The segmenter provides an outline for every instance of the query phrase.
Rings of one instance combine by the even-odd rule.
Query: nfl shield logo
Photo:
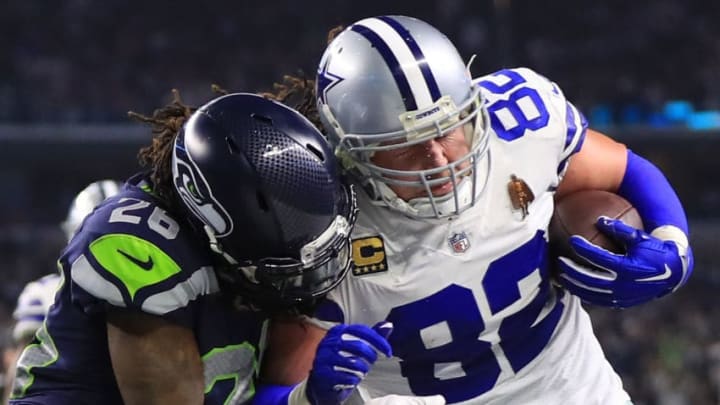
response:
[[[461,233],[456,233],[451,236],[448,240],[450,245],[455,253],[464,253],[470,247],[470,243],[468,238],[465,232],[459,232]]]

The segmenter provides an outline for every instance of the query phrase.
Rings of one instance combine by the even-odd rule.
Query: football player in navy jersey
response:
[[[53,301],[60,282],[60,274],[56,272],[32,281],[25,285],[17,300],[16,306],[13,312],[14,323],[12,328],[11,345],[5,350],[4,357],[5,366],[4,385],[7,389],[3,394],[2,404],[6,404],[15,375],[15,365],[18,357],[24,347],[32,338],[45,319],[45,315]],[[71,204],[65,220],[59,225],[69,242],[72,237],[86,216],[98,205],[107,198],[117,193],[123,184],[115,180],[106,179],[93,182],[88,185],[76,195]]]
[[[19,358],[11,404],[244,404],[253,396],[266,320],[270,314],[299,314],[342,280],[350,266],[350,233],[357,212],[353,189],[341,180],[337,163],[324,137],[306,118],[282,104],[252,94],[236,93],[216,98],[195,111],[183,104],[177,96],[173,103],[150,117],[136,116],[153,125],[153,144],[140,151],[140,160],[150,169],[129,179],[118,194],[104,201],[83,223],[60,256],[61,287],[42,327]],[[359,327],[359,333],[376,333],[368,327]]]
[[[442,396],[447,403],[478,404],[630,404],[630,398],[599,345],[581,301],[611,307],[630,307],[670,294],[684,284],[694,268],[685,213],[676,194],[659,169],[618,142],[588,128],[587,122],[554,82],[527,68],[506,69],[475,79],[451,42],[439,31],[423,21],[403,16],[381,16],[357,21],[331,41],[320,62],[316,82],[317,111],[302,111],[309,117],[318,116],[345,169],[364,190],[358,195],[360,214],[352,235],[353,269],[304,325],[276,324],[271,330],[264,377],[270,384],[258,391],[257,403],[326,405],[354,401],[353,387],[361,400],[377,403],[423,403],[417,396]],[[601,217],[596,226],[626,247],[627,254],[613,254],[574,235],[570,244],[586,263],[548,257],[547,229],[556,199],[584,188],[612,191],[628,199],[639,211],[646,230],[635,229],[619,221]],[[393,356],[383,357],[350,380],[342,368],[341,347],[330,344],[346,324],[372,324],[388,320],[394,327],[389,337]],[[551,278],[550,260],[557,260],[561,271],[557,282]],[[376,398],[392,394],[404,396],[391,402],[377,402]],[[316,383],[321,374],[326,384]]]

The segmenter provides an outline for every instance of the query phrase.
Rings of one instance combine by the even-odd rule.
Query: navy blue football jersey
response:
[[[152,314],[193,330],[204,365],[205,389],[205,404],[240,404],[249,402],[254,392],[254,379],[257,374],[260,341],[265,319],[260,313],[238,310],[222,299],[208,244],[197,236],[188,225],[169,214],[151,193],[149,183],[139,175],[129,181],[120,193],[101,204],[86,219],[59,259],[62,282],[46,321],[18,361],[17,378],[12,389],[13,404],[123,404],[114,375],[107,343],[106,312],[114,308]]]

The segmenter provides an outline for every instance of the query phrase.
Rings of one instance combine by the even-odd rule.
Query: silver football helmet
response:
[[[80,192],[77,195],[72,202],[68,212],[66,220],[61,223],[61,227],[68,241],[72,238],[74,234],[86,216],[92,212],[94,208],[106,199],[118,193],[122,187],[122,183],[115,180],[100,180],[92,183],[87,186]]]
[[[489,118],[478,86],[474,86],[468,69],[454,46],[446,36],[425,22],[405,16],[380,16],[359,21],[351,25],[335,38],[325,51],[318,69],[316,89],[320,117],[343,165],[356,176],[374,201],[417,218],[436,218],[454,216],[475,204],[486,183],[489,164],[488,141]],[[375,152],[414,145],[445,135],[457,127],[463,127],[469,148],[469,154],[444,166],[425,170],[392,170],[373,164],[371,158]],[[425,190],[426,197],[403,201],[392,191],[391,185],[419,187]],[[449,181],[456,183],[453,192],[435,197],[430,188]]]

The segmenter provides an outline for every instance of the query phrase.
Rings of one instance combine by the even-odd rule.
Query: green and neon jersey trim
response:
[[[36,332],[37,343],[33,343],[27,346],[23,351],[18,360],[15,379],[13,385],[10,399],[22,398],[30,387],[34,382],[36,376],[31,372],[35,368],[47,367],[56,362],[59,357],[59,353],[54,341],[48,332],[46,322],[44,322],[40,329]],[[5,388],[10,390],[10,387]]]
[[[142,288],[156,284],[166,280],[181,271],[180,266],[167,254],[151,242],[129,234],[109,234],[101,237],[90,244],[89,250],[100,265],[122,282],[129,294],[130,298],[134,299],[136,292]]]
[[[220,348],[215,348],[202,356],[204,367],[205,391],[206,395],[212,391],[218,381],[233,380],[234,384],[232,390],[224,401],[224,405],[247,403],[255,394],[254,377],[258,369],[258,365],[256,357],[256,348],[248,342],[240,344],[227,346]]]
[[[151,287],[170,279],[181,272],[181,267],[174,260],[152,243],[134,236],[125,234],[109,234],[98,239],[90,245],[90,251],[98,263],[117,281],[110,281],[99,273],[85,255],[80,255],[71,264],[70,272],[73,282],[94,297],[117,307],[139,307],[143,312],[161,315],[183,308],[198,297],[218,292],[220,288],[212,266],[202,266],[194,270],[190,276],[174,284],[169,284],[160,289],[156,288],[143,294],[143,302],[135,302],[138,290]]]

